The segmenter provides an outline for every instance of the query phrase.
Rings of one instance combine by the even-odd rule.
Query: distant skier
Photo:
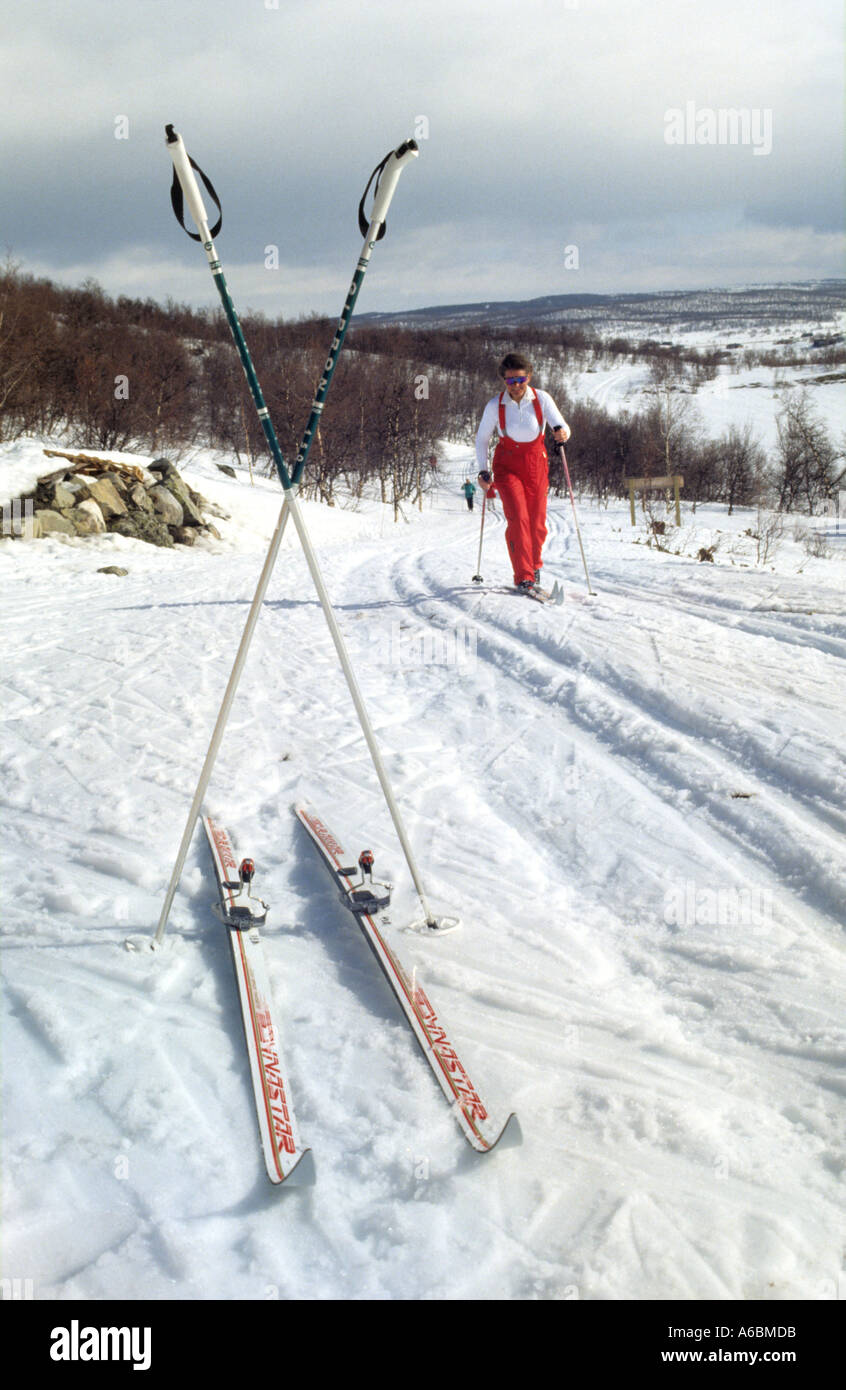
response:
[[[476,487],[469,479],[466,479],[463,488],[469,512],[473,510]]]
[[[496,428],[500,436],[493,455],[493,483],[485,496],[492,496],[495,489],[501,497],[506,520],[506,542],[512,566],[515,586],[528,592],[539,582],[542,565],[542,549],[547,536],[546,515],[548,484],[548,457],[544,442],[545,425],[551,425],[556,441],[564,443],[570,438],[570,429],[549,393],[531,386],[532,368],[526,357],[511,352],[501,360],[498,373],[506,388],[487,402],[476,436],[476,455],[480,475],[487,469],[488,445]]]

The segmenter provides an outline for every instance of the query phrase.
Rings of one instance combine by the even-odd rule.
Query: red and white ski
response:
[[[339,890],[341,899],[354,915],[401,1007],[440,1085],[467,1140],[477,1152],[488,1152],[501,1142],[504,1148],[521,1143],[522,1136],[516,1115],[511,1113],[503,1124],[493,1120],[448,1034],[443,1020],[423,989],[407,972],[378,923],[379,913],[389,902],[389,886],[372,880],[372,856],[365,850],[357,864],[347,856],[339,841],[313,810],[304,803],[297,803],[293,809],[319,852]]]
[[[281,1050],[280,1033],[274,1020],[269,979],[258,927],[266,918],[267,906],[250,893],[254,868],[251,860],[237,861],[226,829],[210,816],[202,818],[212,855],[220,898],[219,914],[227,929],[237,984],[257,1111],[260,1134],[268,1176],[273,1183],[309,1184],[314,1182],[314,1166],[311,1151],[300,1144]]]

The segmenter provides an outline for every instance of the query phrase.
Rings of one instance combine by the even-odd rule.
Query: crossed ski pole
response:
[[[194,796],[152,946],[160,945],[191,841],[289,515],[293,519],[370,754],[428,924],[435,923],[412,850],[300,508],[297,491],[354,306],[374,245],[385,235],[387,210],[403,168],[419,153],[412,139],[388,154],[372,173],[359,207],[359,225],[366,238],[320,381],[293,472],[285,463],[213,241],[222,224],[221,204],[211,183],[187,153],[181,136],[168,124],[165,139],[175,168],[171,196],[174,212],[189,236],[203,245],[265,437],[283,487],[284,501],[263,567]],[[195,174],[199,176],[218,209],[218,220],[212,229]],[[375,177],[374,201],[369,220],[364,215],[364,202]],[[187,203],[198,233],[190,232],[183,220],[183,201]]]

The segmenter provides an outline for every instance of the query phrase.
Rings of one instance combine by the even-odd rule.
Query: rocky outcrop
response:
[[[45,450],[47,456],[65,459],[65,466],[40,477],[33,492],[20,499],[21,508],[32,515],[33,524],[28,533],[37,537],[50,535],[91,536],[111,532],[165,547],[194,544],[199,535],[210,534],[219,539],[219,533],[206,516],[227,517],[221,509],[190,488],[170,461],[161,457],[147,467],[105,457]]]

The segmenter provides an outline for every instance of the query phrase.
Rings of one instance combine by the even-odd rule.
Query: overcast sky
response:
[[[405,137],[418,136],[421,156],[403,175],[358,304],[361,311],[568,293],[655,290],[844,275],[843,0],[411,0],[279,0],[0,0],[0,109],[2,113],[0,243],[28,272],[75,284],[91,275],[110,293],[209,304],[217,299],[203,252],[178,229],[169,201],[171,168],[163,128],[171,121],[222,197],[224,222],[217,246],[237,306],[285,316],[339,312],[361,247],[356,207],[372,167]],[[266,267],[267,247],[278,247],[278,269]],[[747,112],[748,124],[733,123],[727,112]]]

